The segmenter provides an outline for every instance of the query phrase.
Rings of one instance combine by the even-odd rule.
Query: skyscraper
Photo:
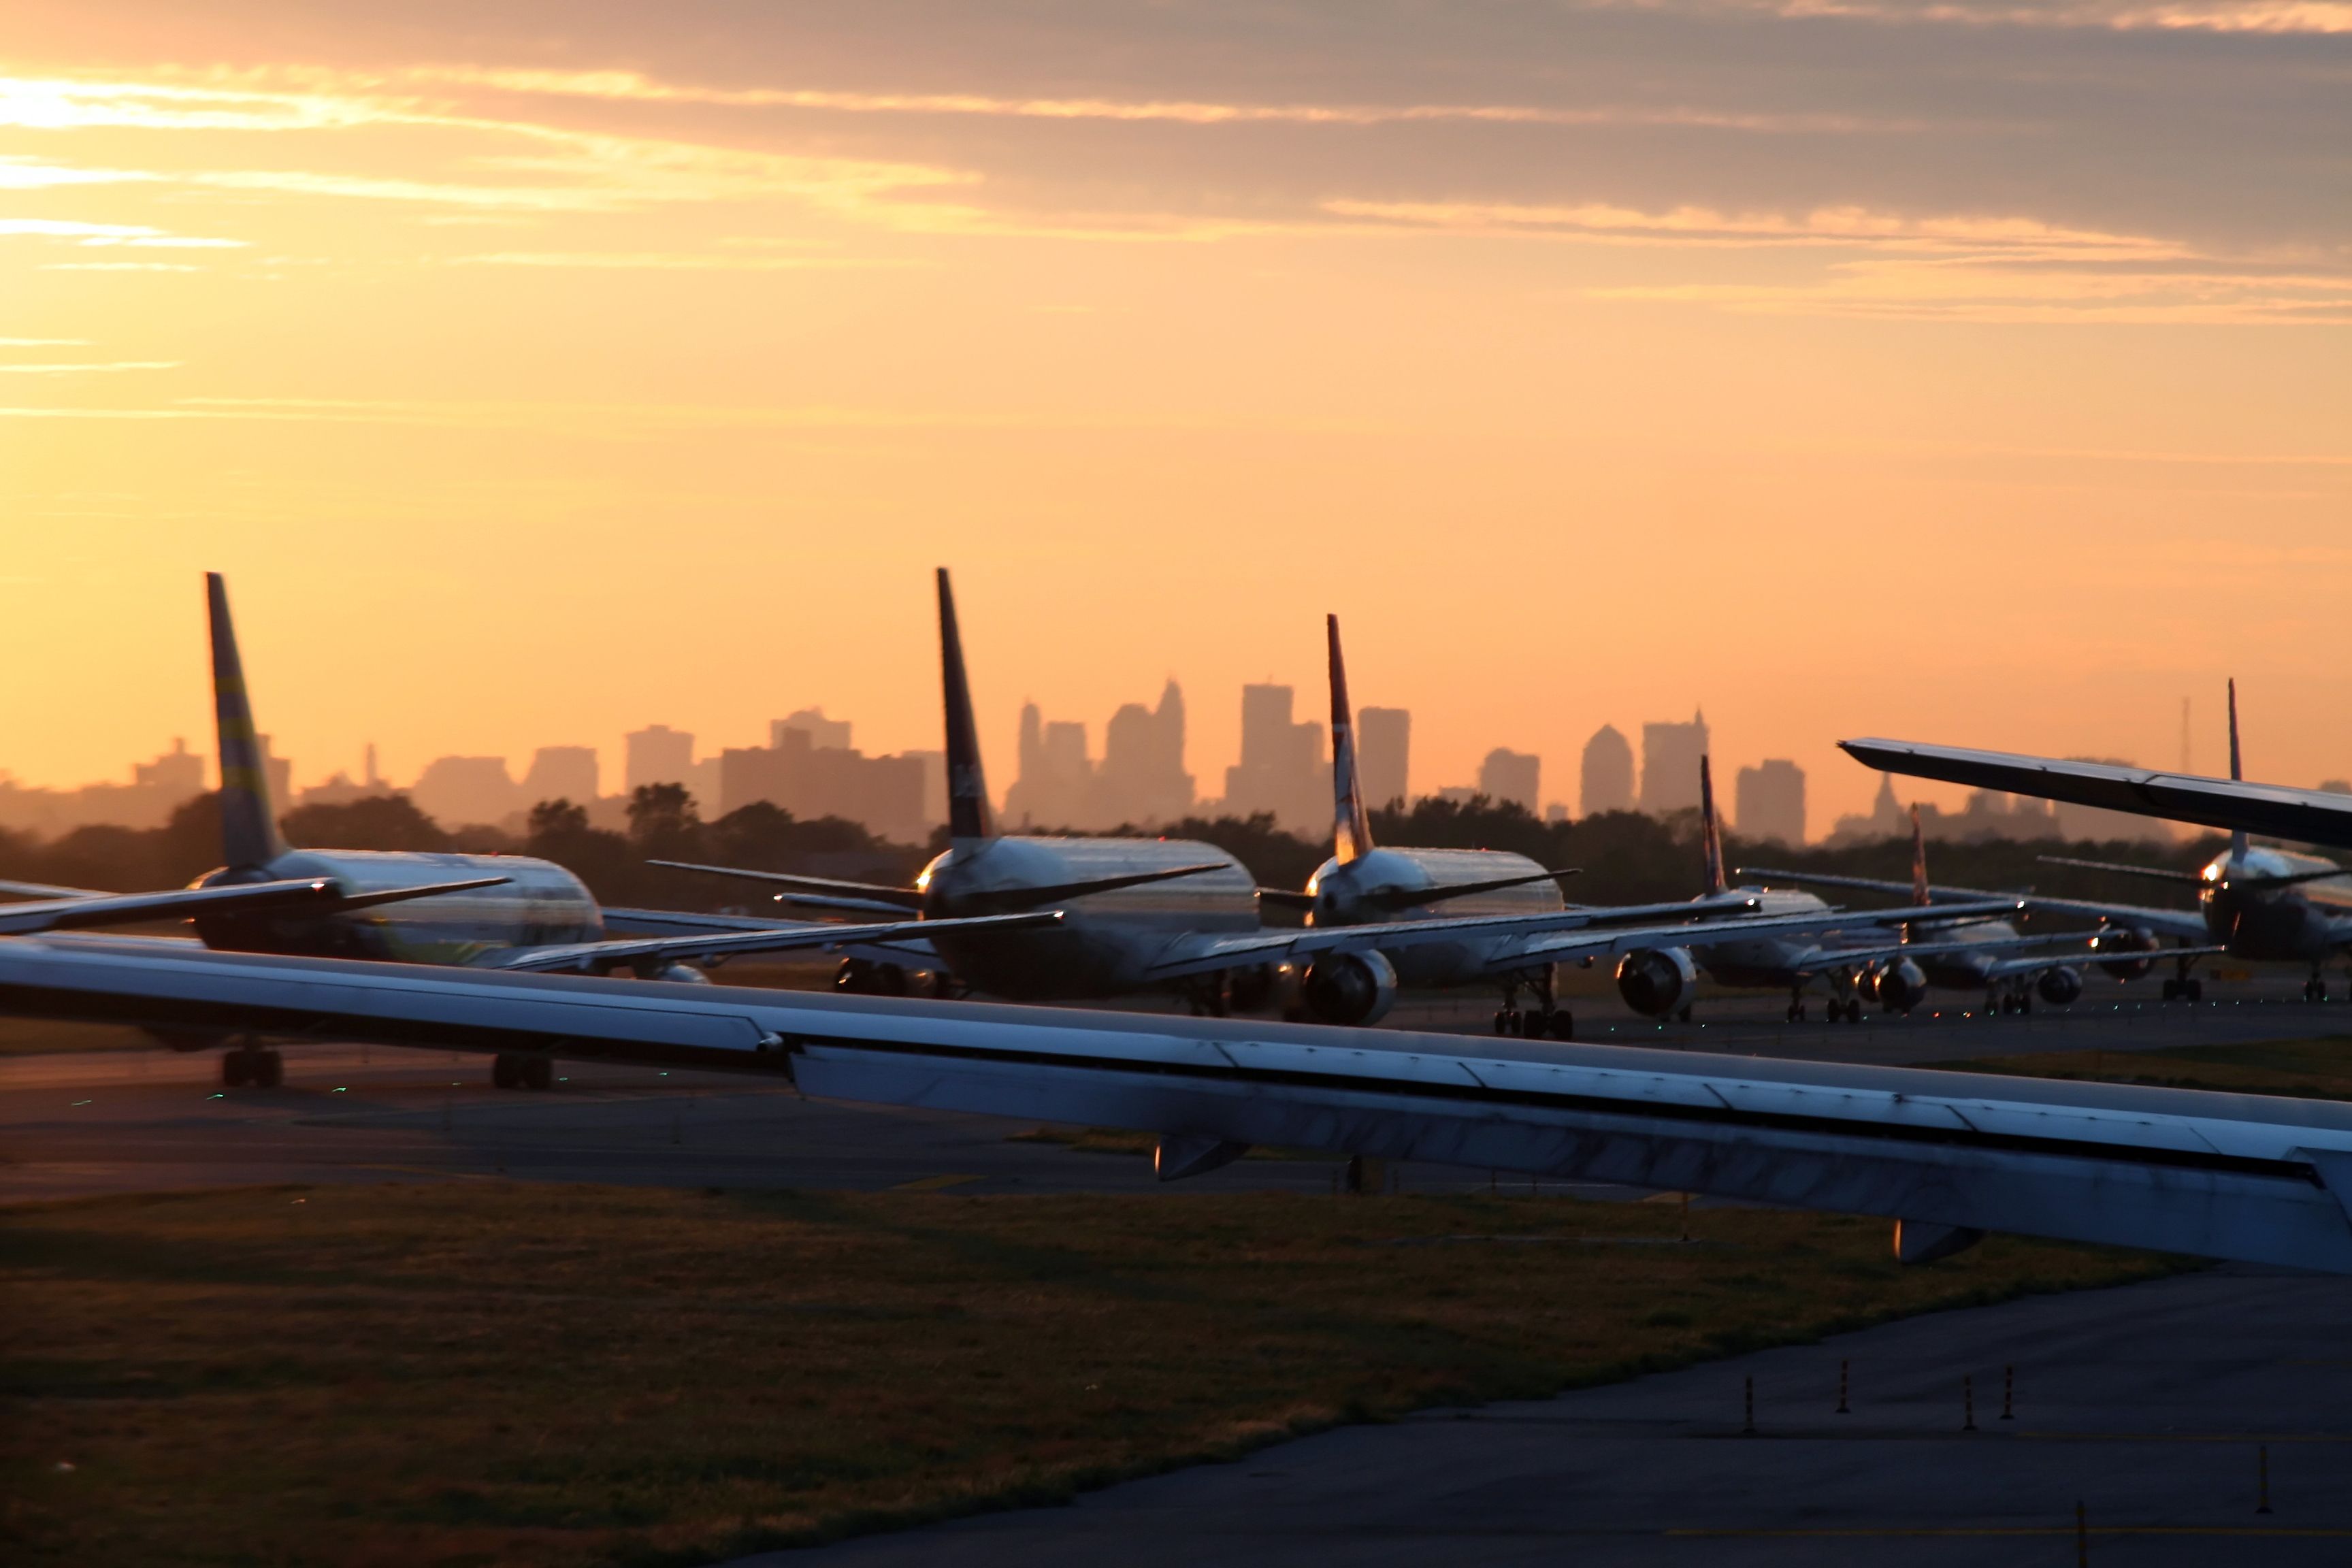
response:
[[[600,780],[597,754],[593,748],[583,746],[553,746],[538,748],[521,786],[526,808],[543,801],[563,799],[583,807],[598,799]]]
[[[1589,741],[1582,753],[1580,806],[1583,816],[1634,808],[1634,762],[1631,746],[1622,734],[1612,726],[1604,724]]]
[[[1295,692],[1291,687],[1268,683],[1244,686],[1242,754],[1240,763],[1227,769],[1224,810],[1238,816],[1271,812],[1279,826],[1295,832],[1318,834],[1328,830],[1332,815],[1328,763],[1324,760],[1323,726],[1311,721],[1293,722],[1291,716]]]
[[[1643,812],[1659,816],[1679,810],[1696,808],[1699,803],[1698,773],[1700,759],[1707,753],[1709,740],[1702,710],[1689,723],[1648,723],[1644,724],[1640,805]]]
[[[1481,767],[1477,791],[1494,802],[1517,804],[1533,815],[1539,800],[1540,757],[1497,747],[1487,754]]]
[[[1736,819],[1738,832],[1746,838],[1776,840],[1794,847],[1805,843],[1806,825],[1805,777],[1801,769],[1789,760],[1769,760],[1758,766],[1739,769],[1736,787]]]
[[[649,784],[665,783],[691,784],[694,779],[693,759],[694,737],[690,732],[676,731],[660,723],[625,736],[625,788],[630,791]]]
[[[1096,811],[1105,826],[1126,823],[1144,825],[1177,821],[1192,810],[1195,798],[1194,780],[1184,769],[1185,710],[1181,690],[1172,678],[1165,684],[1156,710],[1136,702],[1121,706],[1107,726],[1105,752],[1097,779]]]
[[[1360,784],[1368,808],[1375,809],[1409,801],[1410,711],[1402,709],[1363,707],[1356,711],[1356,738]]]

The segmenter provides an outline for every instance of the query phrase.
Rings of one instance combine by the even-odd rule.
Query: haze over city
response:
[[[432,5],[252,4],[13,6],[0,99],[0,503],[13,521],[0,651],[20,673],[0,702],[1,764],[26,785],[79,785],[205,729],[196,572],[236,584],[254,683],[300,784],[356,768],[368,742],[402,779],[445,752],[511,757],[667,721],[718,747],[760,745],[777,714],[821,703],[877,755],[940,745],[925,572],[956,568],[991,773],[1010,783],[1024,700],[1092,729],[1175,676],[1192,698],[1188,768],[1207,780],[1239,758],[1239,686],[1272,678],[1318,710],[1321,613],[1346,618],[1360,701],[1410,709],[1421,784],[1469,784],[1495,745],[1537,755],[1561,780],[1593,731],[1706,709],[1724,754],[1798,762],[1819,824],[1868,808],[1878,781],[1831,748],[1863,731],[2179,765],[2181,698],[2196,700],[2195,765],[2221,765],[2221,683],[2240,678],[2254,773],[2300,784],[2352,773],[2348,679],[2323,647],[2350,580],[2347,222],[2342,179],[2341,5],[1757,6],[1285,8],[1198,18],[1156,7]]]

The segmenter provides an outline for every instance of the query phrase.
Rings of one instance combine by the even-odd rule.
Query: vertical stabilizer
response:
[[[1334,788],[1336,858],[1342,863],[1352,861],[1373,847],[1360,778],[1352,718],[1337,616],[1327,616],[1332,747],[1332,780]]]
[[[2228,681],[2227,693],[2230,776],[2233,782],[2242,782],[2243,777],[2238,714],[2234,681],[2233,677]],[[2231,833],[2230,853],[2232,870],[2242,861],[2248,848],[2248,835],[2242,828]]]
[[[1909,810],[1913,843],[1912,897],[1914,904],[1923,906],[1932,902],[1931,889],[1927,871],[1923,833],[1917,803],[1914,802]]]
[[[952,839],[982,839],[992,837],[991,813],[949,573],[942,567],[936,571],[945,717],[945,738],[950,831]]]
[[[276,826],[267,776],[230,614],[224,578],[215,572],[206,574],[217,743],[221,782],[220,801],[225,865],[234,868],[267,866],[289,851]]]
[[[1716,809],[1709,758],[1703,753],[1700,760],[1700,785],[1706,890],[1708,895],[1717,895],[1727,891],[1724,854],[1719,819]]]

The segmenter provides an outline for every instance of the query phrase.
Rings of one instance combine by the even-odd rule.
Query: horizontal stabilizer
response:
[[[1130,887],[1155,883],[1227,868],[1221,863],[1211,863],[1052,885],[970,890],[956,895],[961,907],[1008,910],[1031,909]]]
[[[2036,859],[2042,863],[2089,870],[2129,876],[2182,885],[2203,886],[2205,881],[2199,874],[2177,869],[2131,864],[2097,861],[2063,857],[2038,856]]]
[[[118,896],[102,890],[27,882],[0,880],[0,895],[16,899],[56,900],[96,899]]]
[[[656,867],[765,882],[803,889],[816,894],[858,896],[895,908],[914,910],[921,908],[922,894],[914,889],[748,868],[656,860],[646,862]]]
[[[1276,907],[1311,912],[1316,903],[1315,896],[1302,891],[1259,887],[1255,891],[1261,903],[1271,904]]]
[[[887,942],[897,939],[927,937],[939,932],[1004,931],[1053,926],[1062,921],[1060,911],[1041,911],[961,919],[902,921],[861,924],[827,923],[751,929],[509,950],[486,961],[481,967],[521,973],[604,973],[621,966],[647,968],[758,952],[835,949],[852,944]]]
[[[341,912],[508,884],[512,879],[500,876],[384,889],[339,898],[331,912]]]

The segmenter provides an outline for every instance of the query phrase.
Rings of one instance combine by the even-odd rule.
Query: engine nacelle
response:
[[[1882,1005],[1893,1011],[1908,1012],[1925,1001],[1927,989],[1926,975],[1918,964],[1908,957],[1878,967],[1870,978],[1872,994]]]
[[[2103,927],[2091,940],[2101,970],[2120,982],[2141,978],[2150,971],[2160,944],[2154,932],[2146,928]]]
[[[1370,1025],[1385,1016],[1395,1001],[1398,988],[1397,972],[1384,954],[1370,950],[1319,956],[1307,969],[1301,982],[1301,1000],[1313,1017],[1324,1023],[1351,1026]]]
[[[1629,1006],[1645,1016],[1664,1018],[1688,1004],[1696,991],[1697,969],[1689,951],[1680,948],[1637,950],[1628,953],[1618,963],[1614,977],[1622,996]]]
[[[897,963],[856,958],[845,958],[837,968],[834,982],[835,991],[847,994],[903,996],[908,992],[908,976],[904,967]]]
[[[2053,1005],[2068,1005],[2082,994],[2083,983],[2080,972],[2072,966],[2059,965],[2044,971],[2036,981],[2035,990],[2043,1001]]]

